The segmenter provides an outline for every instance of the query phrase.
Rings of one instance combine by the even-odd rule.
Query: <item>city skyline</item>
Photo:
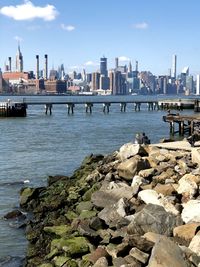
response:
[[[24,70],[31,70],[35,71],[35,55],[39,55],[41,59],[47,53],[49,57],[49,70],[54,66],[56,68],[63,63],[67,71],[73,70],[80,71],[84,68],[88,71],[96,71],[99,67],[99,59],[104,55],[108,60],[108,68],[112,68],[115,64],[115,58],[119,57],[119,65],[129,64],[130,59],[134,67],[135,61],[139,61],[139,71],[148,70],[157,75],[166,75],[172,66],[172,56],[177,54],[177,60],[176,73],[179,74],[184,67],[189,66],[190,71],[193,75],[200,73],[200,63],[197,56],[200,55],[200,47],[198,47],[198,38],[197,34],[200,24],[198,12],[200,4],[197,0],[187,1],[174,1],[170,5],[169,1],[163,0],[161,4],[154,1],[143,0],[140,4],[139,1],[127,0],[123,3],[112,0],[108,1],[102,0],[100,5],[89,0],[83,3],[82,1],[70,2],[40,0],[24,1],[21,0],[9,1],[2,0],[0,8],[0,24],[2,25],[0,33],[1,42],[0,46],[1,50],[0,67],[4,70],[4,64],[10,57],[15,58],[17,49],[18,41],[24,58]]]

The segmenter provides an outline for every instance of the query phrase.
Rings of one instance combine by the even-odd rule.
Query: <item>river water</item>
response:
[[[78,167],[85,156],[94,153],[101,153],[106,154],[119,149],[121,145],[128,142],[132,142],[137,132],[145,132],[153,143],[157,142],[164,137],[169,138],[169,126],[161,120],[166,111],[148,111],[147,106],[143,104],[140,111],[134,111],[133,104],[128,104],[126,112],[120,112],[119,104],[111,104],[110,111],[107,115],[102,112],[102,104],[94,105],[92,114],[85,113],[84,105],[76,105],[73,115],[68,115],[66,105],[61,105],[53,106],[52,115],[45,115],[43,106],[28,106],[26,118],[0,118],[0,217],[18,206],[19,194],[20,188],[24,185],[24,181],[29,181],[29,186],[39,186],[46,185],[47,175],[54,175],[58,174],[69,175]],[[22,230],[13,228],[9,226],[9,222],[0,218],[0,258],[10,255],[13,256],[24,255],[26,248],[26,241]],[[145,99],[145,96],[126,96],[122,97],[106,96],[106,100],[116,100]],[[52,100],[64,100],[70,98],[65,96],[31,96],[35,100],[41,99]],[[8,96],[13,100],[22,100],[23,97],[14,97]],[[9,97],[0,96],[0,101],[4,101]],[[148,98],[152,99],[156,99],[156,95]],[[91,99],[100,98],[98,95]],[[82,96],[83,100],[88,98]],[[194,111],[186,111],[190,113]]]

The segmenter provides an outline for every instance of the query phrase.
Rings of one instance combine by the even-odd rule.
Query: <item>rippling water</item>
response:
[[[53,106],[53,116],[45,115],[43,106],[29,106],[27,112],[27,117],[23,118],[0,118],[0,218],[9,211],[18,206],[19,190],[23,185],[23,181],[30,180],[29,186],[38,186],[45,185],[48,175],[52,175],[61,174],[68,175],[72,174],[73,170],[78,167],[85,156],[91,153],[101,153],[106,154],[116,150],[125,143],[132,141],[136,132],[146,132],[152,142],[157,142],[164,137],[168,137],[169,130],[167,124],[162,121],[163,111],[148,111],[146,105],[142,105],[140,113],[133,110],[133,105],[129,104],[125,113],[120,112],[119,104],[112,104],[110,108],[110,113],[105,115],[102,111],[102,104],[94,105],[92,114],[86,114],[85,109],[83,105],[77,105],[73,115],[68,115],[66,107],[62,105]],[[26,247],[26,242],[23,234],[23,230],[17,230],[9,227],[9,222],[4,220],[0,220],[0,258],[9,255],[13,256],[24,255]],[[131,98],[145,98],[137,96],[127,96],[122,99]],[[6,97],[0,97],[0,101],[6,100]],[[106,99],[112,99],[115,97],[106,96]],[[42,97],[34,96],[34,100]],[[53,97],[53,99],[60,99],[61,97]],[[15,97],[8,97],[11,99],[18,99]],[[68,98],[62,95],[62,99]],[[22,96],[17,98],[21,100]],[[45,99],[45,95],[41,98]]]

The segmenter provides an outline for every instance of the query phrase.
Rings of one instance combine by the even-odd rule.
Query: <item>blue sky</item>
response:
[[[44,54],[48,54],[49,60],[49,68],[57,68],[62,62],[67,72],[84,68],[88,71],[94,71],[98,69],[99,60],[104,54],[108,59],[108,68],[114,67],[114,58],[118,56],[121,60],[119,64],[123,65],[128,63],[127,59],[131,59],[133,66],[136,59],[139,63],[139,70],[150,70],[154,75],[163,74],[168,74],[168,69],[172,67],[172,54],[177,54],[177,69],[179,73],[185,66],[189,66],[191,74],[195,74],[200,72],[200,36],[199,32],[200,26],[200,0],[145,0],[141,1],[137,0],[125,0],[121,1],[117,0],[78,0],[74,1],[62,0],[33,0],[29,1],[17,0],[0,0],[0,66],[4,71],[4,63],[10,55],[14,64],[18,40],[20,40],[21,49],[24,59],[24,71],[35,70],[35,55],[39,53],[40,59],[40,68],[43,69],[44,59]]]

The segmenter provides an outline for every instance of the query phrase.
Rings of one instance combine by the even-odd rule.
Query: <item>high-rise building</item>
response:
[[[22,54],[20,50],[20,46],[18,43],[18,48],[16,56],[16,71],[19,72],[23,72],[23,58]]]
[[[110,89],[113,95],[121,95],[126,94],[126,89],[127,89],[126,85],[125,78],[120,71],[112,70],[114,71],[109,72],[110,84]]]
[[[117,56],[115,59],[115,68],[117,69],[119,66],[119,60]]]
[[[175,55],[173,55],[172,60],[172,78],[176,79],[177,64],[177,56]]]
[[[45,56],[45,60],[44,73],[44,79],[47,80],[48,78],[48,56],[46,53],[45,55],[44,58]]]
[[[200,75],[199,73],[196,77],[196,95],[200,95]]]
[[[102,57],[101,59],[100,57],[100,74],[106,76],[104,77],[108,77],[107,64],[107,58],[106,57]]]
[[[100,73],[99,72],[95,72],[93,73],[92,74],[92,79],[91,83],[92,83],[91,89],[94,90],[98,90],[100,87]]]

